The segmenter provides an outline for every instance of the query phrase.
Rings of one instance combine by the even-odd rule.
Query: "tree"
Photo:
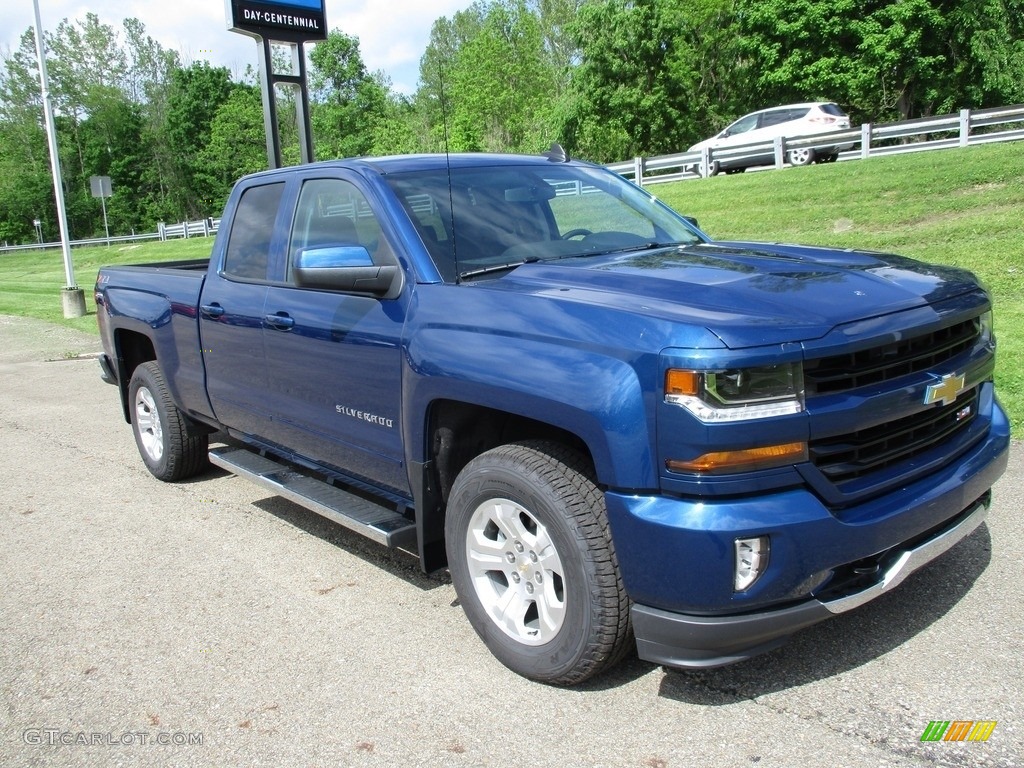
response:
[[[611,0],[583,5],[569,28],[580,49],[580,62],[571,76],[574,99],[562,133],[570,150],[596,161],[608,162],[642,154],[669,153],[685,148],[730,110],[741,68],[735,57],[733,21],[730,0],[703,0],[686,4],[673,0]]]
[[[56,208],[50,171],[47,141],[42,124],[42,107],[33,31],[29,30],[21,36],[19,48],[4,58],[0,78],[0,242],[33,242],[36,237],[33,222],[37,217],[42,221],[47,232],[56,231]]]
[[[221,106],[227,102],[232,92],[239,86],[231,81],[228,69],[223,67],[212,67],[206,61],[193,63],[190,67],[173,71],[168,99],[167,120],[164,132],[167,142],[174,150],[175,174],[170,196],[176,210],[191,218],[207,216],[215,209],[220,197],[218,186],[203,169],[203,152],[210,138],[212,124]]]
[[[479,2],[449,19],[439,19],[432,28],[431,41],[421,62],[421,86],[416,98],[417,107],[427,110],[435,143],[446,137],[448,150],[536,151],[547,147],[555,137],[556,122],[553,118],[558,90],[556,70],[545,48],[544,32],[539,17],[523,0],[498,0],[490,3]]]
[[[235,89],[218,109],[211,123],[209,140],[200,153],[201,180],[204,187],[211,190],[214,197],[211,209],[221,209],[235,180],[243,175],[265,169],[267,164],[266,146],[261,97],[259,90],[253,86],[242,86]]]
[[[311,115],[318,157],[348,157],[373,154],[389,154],[415,149],[413,121],[408,102],[390,92],[390,81],[381,73],[369,73],[360,54],[358,38],[333,29],[325,40],[317,44],[310,55]]]
[[[875,121],[890,118],[903,119],[953,111],[962,107],[983,107],[1023,98],[1024,45],[1020,37],[1021,3],[1017,0],[879,0],[866,4],[853,0],[736,0],[743,52],[751,61],[752,84],[764,104],[819,98],[834,99],[845,105],[856,119]]]

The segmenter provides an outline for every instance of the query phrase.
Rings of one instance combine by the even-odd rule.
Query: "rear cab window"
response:
[[[285,185],[284,181],[270,184],[250,187],[243,192],[235,210],[221,274],[228,278],[245,281],[266,281],[271,244],[274,233],[274,226]]]

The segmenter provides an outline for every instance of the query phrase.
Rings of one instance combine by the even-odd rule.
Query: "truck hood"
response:
[[[731,349],[820,338],[839,325],[935,303],[979,289],[976,279],[966,270],[925,264],[890,254],[767,243],[737,242],[714,242],[691,246],[658,248],[582,258],[526,264],[488,286],[495,289],[538,294],[564,301],[582,302],[706,328]]]

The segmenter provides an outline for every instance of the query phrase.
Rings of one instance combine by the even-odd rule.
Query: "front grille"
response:
[[[810,441],[810,458],[821,473],[838,487],[847,482],[911,459],[929,450],[934,446],[967,430],[977,415],[978,405],[978,387],[960,395],[955,402],[947,406],[932,407],[907,417],[843,435]]]
[[[980,321],[972,319],[920,336],[865,350],[808,361],[804,372],[807,395],[837,393],[890,380],[910,374],[933,369],[972,347],[981,333]]]

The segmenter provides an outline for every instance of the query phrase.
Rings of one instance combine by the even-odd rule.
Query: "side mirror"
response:
[[[300,249],[292,271],[298,287],[370,294],[384,298],[391,298],[397,295],[401,288],[401,271],[397,265],[375,265],[366,247],[353,245],[341,245]]]

